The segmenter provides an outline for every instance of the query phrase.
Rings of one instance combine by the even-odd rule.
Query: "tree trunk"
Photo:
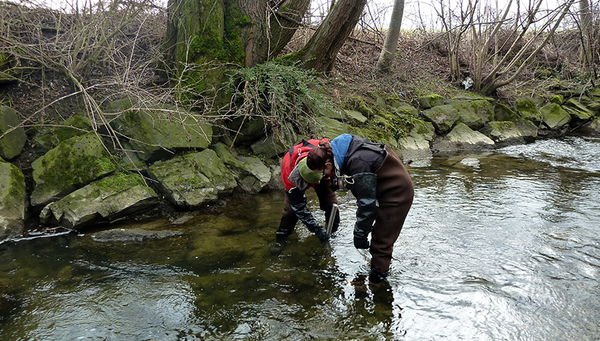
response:
[[[591,11],[590,4],[588,0],[579,0],[580,14],[581,45],[580,61],[582,66],[586,67],[592,65],[593,61],[592,34],[592,16]]]
[[[393,57],[396,51],[398,45],[398,41],[404,9],[405,1],[403,0],[395,0],[390,23],[383,47],[376,65],[377,72],[384,73],[389,71]]]
[[[262,63],[276,56],[287,44],[299,26],[303,17],[310,5],[311,0],[169,0],[167,34],[165,47],[167,63],[203,63],[216,60],[223,63],[233,63],[247,67]]]
[[[327,72],[332,70],[337,54],[347,38],[355,27],[361,15],[366,4],[367,0],[338,0],[323,22],[306,45],[300,52],[300,59],[304,67],[313,69],[317,71]]]

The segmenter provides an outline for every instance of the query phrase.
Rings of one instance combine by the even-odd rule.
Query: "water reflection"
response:
[[[275,192],[239,198],[216,213],[184,216],[175,221],[159,220],[148,223],[128,223],[126,227],[173,233],[167,238],[137,242],[124,239],[113,243],[97,236],[98,231],[0,245],[0,334],[4,340],[32,339],[185,340],[228,339],[293,340],[316,339],[407,340],[468,339],[484,340],[595,339],[600,335],[600,237],[599,166],[600,144],[594,139],[574,138],[503,149],[498,152],[432,159],[427,167],[410,167],[416,190],[415,201],[395,248],[389,282],[382,287],[367,284],[369,254],[353,248],[354,200],[350,194],[340,194],[341,228],[328,244],[323,244],[304,228],[300,228],[284,243],[277,243],[274,233],[279,223],[283,194]],[[313,211],[319,211],[316,197],[310,198]]]

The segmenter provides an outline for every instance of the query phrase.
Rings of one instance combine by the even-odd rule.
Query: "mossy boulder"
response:
[[[542,115],[542,123],[550,129],[559,129],[568,125],[571,120],[570,114],[565,110],[557,103],[549,103],[541,108],[540,107],[540,111]]]
[[[417,139],[421,138],[427,141],[432,141],[436,136],[435,132],[435,128],[431,122],[427,122],[417,119],[413,121],[412,127],[410,131],[409,136],[413,137]]]
[[[400,103],[400,104],[391,108],[391,112],[394,114],[398,116],[406,116],[417,117],[419,114],[419,110],[416,108],[408,104],[404,103]]]
[[[541,120],[541,114],[535,100],[533,98],[525,97],[523,98],[519,98],[515,100],[514,105],[515,110],[519,116],[525,119],[538,124]],[[500,119],[495,119],[498,121]]]
[[[495,103],[494,108],[494,121],[511,121],[515,122],[519,120],[520,116],[508,106],[500,103]]]
[[[361,113],[361,112],[353,110],[344,110],[343,115],[345,120],[346,120],[350,123],[355,125],[359,125],[364,124],[369,119]]]
[[[488,123],[482,132],[493,140],[498,145],[516,144],[528,142],[532,142],[537,136],[537,127],[530,121],[524,119],[518,122],[506,121],[493,121]]]
[[[421,109],[427,109],[432,108],[436,106],[443,105],[445,100],[443,99],[445,98],[440,95],[436,94],[430,94],[428,95],[419,97],[417,100],[418,104]]]
[[[591,120],[594,116],[593,112],[591,111],[576,99],[571,97],[562,107],[571,115],[572,120],[577,121],[587,121]]]
[[[471,128],[476,130],[481,128],[488,122],[494,119],[494,105],[486,100],[463,100],[459,101],[454,101],[448,104],[437,106],[427,110],[423,111],[424,117],[431,121],[439,135],[443,135],[450,131],[457,122],[462,122]]]
[[[219,157],[228,167],[233,173],[237,180],[239,188],[249,193],[258,193],[268,184],[271,179],[271,171],[260,159],[253,157],[241,156],[237,157],[231,153],[227,147],[223,143],[219,143],[213,146],[213,148]]]
[[[435,130],[438,135],[443,135],[449,132],[461,116],[454,106],[448,105],[441,105],[423,111],[423,116],[434,125]]]
[[[126,216],[130,216],[144,212],[153,208],[158,202],[158,196],[152,189],[145,184],[141,176],[135,173],[130,174],[117,173],[93,182],[73,192],[59,200],[49,204],[40,212],[40,222],[47,223],[76,229],[100,221],[111,221]]]
[[[22,126],[20,126],[21,123],[16,111],[9,107],[5,106],[0,106],[0,137],[0,157],[8,160],[12,159],[20,154],[26,142],[27,138],[24,130]]]
[[[57,146],[61,142],[73,137],[83,135],[92,131],[92,126],[90,121],[87,117],[80,115],[75,115],[66,120],[58,126],[54,127],[43,127],[36,133],[33,139],[36,146],[45,151],[47,151]]]
[[[35,182],[35,187],[31,197],[31,204],[36,207],[44,206],[53,201],[57,200],[76,189],[81,187],[116,170],[116,167],[107,151],[97,136],[91,133],[85,135],[77,136],[62,142],[32,163],[33,173],[33,178]]]
[[[470,128],[469,126],[463,123],[458,123],[452,130],[452,131],[445,136],[437,138],[433,141],[432,148],[433,151],[439,153],[449,153],[461,151],[487,150],[495,148],[495,143],[490,138],[483,134]]]
[[[24,231],[24,222],[27,205],[27,199],[24,175],[21,170],[12,164],[7,162],[0,158],[0,241],[22,235]]]
[[[205,122],[205,116],[183,112],[170,105],[163,105],[144,109],[133,107],[127,109],[111,122],[111,127],[128,138],[131,145],[138,153],[140,160],[153,161],[171,156],[173,151],[191,149],[205,149],[212,143],[213,127]],[[120,106],[111,104],[108,106]],[[120,100],[119,104],[124,103]]]
[[[317,130],[320,136],[329,138],[330,140],[342,134],[347,133],[357,133],[361,131],[360,129],[334,119],[326,117],[318,118],[318,122],[319,126]],[[291,145],[286,148],[290,149]]]
[[[231,193],[237,184],[234,176],[214,151],[209,148],[200,152],[195,152],[176,157],[165,161],[158,161],[149,167],[149,175],[158,182],[159,189],[165,197],[175,205],[185,209],[198,208],[203,204],[216,201],[222,195]]]
[[[565,99],[564,96],[557,94],[555,95],[554,95],[550,98],[549,102],[554,103],[560,105],[564,104],[565,103]]]
[[[583,125],[578,131],[578,132],[586,135],[595,136],[600,136],[600,118],[596,118],[591,121]]]

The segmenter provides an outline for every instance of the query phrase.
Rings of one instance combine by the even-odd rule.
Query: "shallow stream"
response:
[[[104,240],[100,230],[0,244],[0,339],[5,340],[304,340],[308,339],[409,340],[600,340],[600,139],[573,137],[506,148],[494,152],[438,158],[408,167],[415,184],[415,202],[395,248],[388,285],[378,287],[363,283],[368,270],[369,255],[353,248],[354,200],[350,194],[340,194],[342,225],[329,244],[322,244],[301,225],[285,244],[276,244],[275,235],[282,207],[283,193],[275,192],[235,199],[218,214],[189,215],[174,222],[159,220],[144,224],[144,228],[178,232],[169,238],[152,240],[138,234],[115,243]],[[319,211],[315,196],[310,193],[312,211]],[[121,227],[136,228],[139,223],[129,222]]]

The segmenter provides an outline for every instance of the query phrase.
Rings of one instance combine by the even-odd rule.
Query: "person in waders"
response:
[[[307,165],[306,157],[311,149],[318,148],[320,142],[330,144],[327,139],[318,140],[310,139],[295,145],[283,156],[281,175],[285,190],[285,196],[283,212],[279,227],[276,233],[277,239],[281,241],[288,237],[294,230],[296,223],[300,220],[305,224],[309,231],[313,232],[320,240],[325,242],[329,240],[329,236],[323,226],[318,224],[308,207],[305,192],[308,188],[314,188],[320,203],[320,209],[325,211],[326,225],[329,221],[333,205],[337,203],[336,195],[331,186],[330,178],[332,174],[324,172],[324,168],[311,170]],[[336,212],[333,224],[332,232],[336,231],[339,225],[339,212]]]
[[[357,202],[356,221],[353,232],[354,240],[354,246],[359,249],[369,249],[371,256],[371,268],[369,274],[369,282],[380,283],[385,280],[390,268],[394,243],[398,238],[413,201],[414,191],[412,180],[397,154],[384,144],[380,143],[374,143],[366,139],[351,134],[342,134],[331,141],[321,140],[318,148],[311,149],[307,157],[307,165],[310,169],[317,170],[323,169],[326,174],[333,173],[339,183],[344,183],[356,198]],[[370,233],[372,241],[367,240]]]

